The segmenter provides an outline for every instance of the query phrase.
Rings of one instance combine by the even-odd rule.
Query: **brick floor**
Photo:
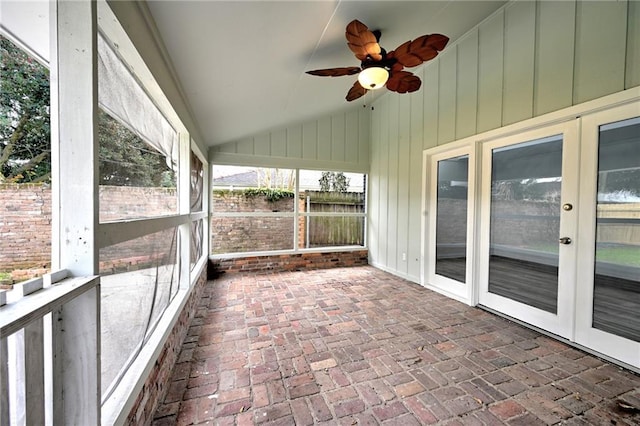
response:
[[[486,425],[503,424],[514,425],[559,424],[640,425],[640,412],[620,408],[620,401],[632,406],[640,405],[640,376],[502,318],[458,302],[368,266],[360,267],[261,275],[228,274],[213,282],[209,282],[173,373],[171,386],[155,417],[154,425],[216,424],[221,425],[308,425],[320,423],[342,425],[411,425],[415,424]]]

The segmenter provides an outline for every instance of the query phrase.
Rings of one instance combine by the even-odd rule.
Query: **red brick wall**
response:
[[[18,281],[49,272],[51,262],[51,186],[42,184],[0,184],[0,271],[13,272],[13,279]],[[100,221],[137,217],[148,217],[175,213],[177,200],[175,188],[145,188],[100,186],[100,200],[101,206]],[[145,249],[141,244],[150,244],[142,238],[118,247],[119,259],[126,257],[127,253],[122,250],[124,246],[139,256]],[[160,249],[165,250],[164,243]],[[111,261],[113,256],[107,255]]]
[[[206,282],[206,267],[203,271],[196,284],[164,346],[150,373],[127,418],[126,425],[147,425],[151,423],[154,414],[159,404],[163,400],[168,388],[174,364],[178,358],[189,327],[196,314],[198,306],[205,302],[202,297]]]
[[[560,203],[541,201],[519,201],[500,200],[492,203],[492,244],[532,248],[543,247],[550,242],[553,243],[557,242],[559,226]]]
[[[293,250],[294,217],[211,217],[211,253],[215,254],[278,250]]]
[[[213,217],[211,219],[211,253],[216,254],[235,252],[244,252],[274,250],[293,250],[294,218],[276,217]],[[257,196],[245,197],[243,192],[219,191],[214,191],[212,195],[212,211],[237,213],[244,212],[260,212],[264,213],[277,212],[294,212],[294,198],[285,198],[275,201],[268,201],[264,196]]]
[[[135,271],[158,265],[168,265],[176,262],[177,250],[177,233],[175,228],[170,228],[158,232],[100,249],[99,256],[100,260],[99,267],[99,271],[101,275],[108,275],[118,273]]]
[[[294,231],[298,233],[298,248],[306,248],[306,217],[300,216],[296,225],[291,217],[229,217],[211,216],[211,253],[216,254],[284,250],[293,250]],[[323,218],[317,217],[309,219],[311,247],[359,245],[364,241],[362,219],[358,218]],[[275,201],[269,201],[262,196],[245,196],[243,191],[215,190],[212,195],[212,212],[217,213],[231,213],[254,212],[262,213],[281,212],[294,213],[294,198],[285,198]],[[339,200],[324,201],[320,200],[312,201],[311,212],[346,212],[351,213],[364,212],[364,204],[353,204],[353,194],[331,194]],[[306,211],[306,196],[301,194],[298,198],[298,208],[300,212]],[[348,202],[340,202],[340,196],[348,198]]]
[[[275,272],[301,270],[322,269],[326,268],[356,266],[368,265],[368,250],[357,250],[351,251],[320,253],[308,253],[245,257],[234,259],[218,259],[213,262],[218,264],[220,270],[230,272]]]
[[[137,218],[146,218],[167,215],[177,214],[177,192],[175,188],[144,187],[102,186],[99,187],[99,218],[100,222]]]
[[[51,249],[51,191],[49,185],[39,184],[0,184],[0,271],[11,271],[15,269],[34,268],[50,269]]]
[[[556,241],[558,231],[560,204],[546,201],[504,200],[492,201],[492,216],[491,227],[495,231],[492,237],[492,244],[511,246],[536,248],[550,241]],[[461,199],[440,199],[438,206],[439,210],[438,214],[442,219],[437,230],[438,244],[464,243],[466,239],[467,200]]]
[[[49,185],[20,185],[0,185],[0,271],[14,271],[14,280],[18,281],[46,273],[50,267],[51,211],[51,193]],[[299,247],[305,247],[305,220],[301,217],[294,228],[294,218],[214,218],[212,220],[212,245],[215,253],[287,249],[293,249],[293,233],[297,231],[299,236]],[[164,188],[145,188],[100,186],[101,221],[134,217],[166,214],[175,210],[175,190]],[[102,249],[100,255],[102,273],[112,273],[136,270],[160,259],[165,263],[172,261],[174,253],[170,251],[173,229],[158,233]],[[214,211],[242,212],[255,211],[263,212],[284,211],[293,212],[294,198],[285,198],[272,203],[261,197],[246,198],[243,194],[235,194],[215,192],[213,199]],[[305,259],[306,264],[315,265],[320,259]],[[302,211],[306,208],[302,197],[298,208]],[[279,263],[270,260],[270,265]],[[261,268],[272,267],[264,264]]]

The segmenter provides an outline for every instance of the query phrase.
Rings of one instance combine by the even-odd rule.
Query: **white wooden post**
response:
[[[94,0],[66,1],[52,1],[52,42],[50,68],[51,90],[51,120],[53,195],[52,269],[67,269],[72,276],[85,276],[98,274],[98,254],[96,232],[98,224],[97,104],[97,8]],[[68,424],[98,425],[101,417],[100,354],[100,289],[96,287],[54,312],[52,316],[53,368],[52,390],[53,396],[53,424]]]
[[[74,276],[95,275],[98,271],[98,262],[96,232],[98,217],[97,114],[97,15],[95,2],[88,0],[75,1],[57,1],[56,8],[55,42],[51,50],[51,116],[52,166],[56,168],[53,174],[55,208],[52,212],[54,229],[52,270],[66,269]]]
[[[179,214],[190,214],[190,193],[191,159],[190,140],[189,136],[185,131],[179,134],[179,171],[177,185],[179,189]],[[191,238],[191,222],[179,225],[178,251],[180,258],[180,276],[179,280],[181,288],[188,288],[190,284]]]
[[[203,219],[203,245],[202,249],[204,254],[208,257],[211,252],[210,242],[211,242],[210,228],[211,216],[211,196],[212,192],[211,175],[211,166],[206,153],[203,157],[203,199],[202,210],[207,214]]]

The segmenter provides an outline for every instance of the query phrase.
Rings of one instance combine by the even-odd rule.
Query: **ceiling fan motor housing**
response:
[[[372,67],[379,67],[387,69],[387,71],[391,72],[392,66],[398,62],[396,58],[388,58],[387,53],[385,49],[381,49],[382,59],[377,61],[373,59],[369,56],[361,62],[361,67],[363,70]]]

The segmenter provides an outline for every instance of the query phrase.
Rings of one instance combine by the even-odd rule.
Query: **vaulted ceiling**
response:
[[[172,62],[197,124],[208,146],[225,143],[269,129],[326,115],[343,109],[362,107],[362,99],[349,103],[344,98],[356,77],[316,77],[305,74],[307,70],[344,66],[359,66],[359,62],[347,47],[345,39],[345,27],[353,19],[359,19],[372,30],[379,29],[383,33],[379,44],[387,50],[392,50],[402,43],[424,34],[441,33],[450,37],[452,43],[503,5],[505,1],[284,1],[183,1],[151,0],[148,5]],[[366,98],[367,104],[387,89],[383,89]]]

